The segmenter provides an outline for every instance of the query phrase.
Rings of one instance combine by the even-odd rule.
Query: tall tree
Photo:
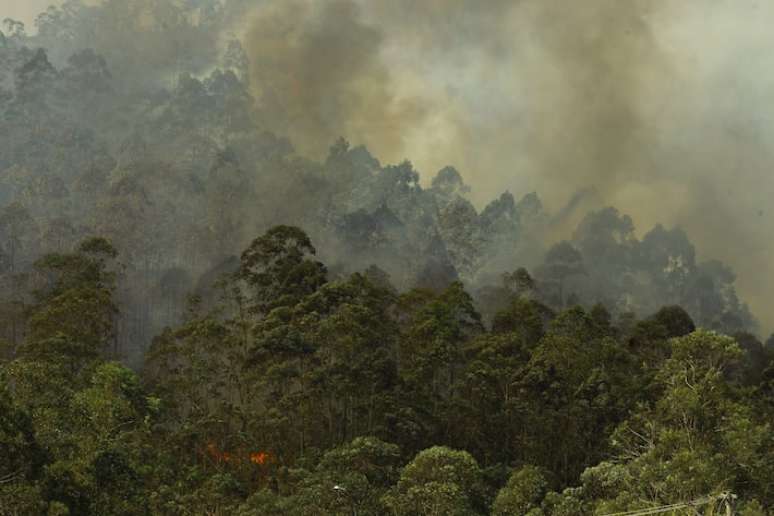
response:
[[[292,306],[304,296],[313,293],[326,281],[326,270],[323,264],[312,259],[316,251],[309,238],[300,228],[288,226],[275,226],[264,235],[254,240],[242,254],[238,277],[248,285],[253,310],[259,313],[266,313],[275,308],[283,306]]]

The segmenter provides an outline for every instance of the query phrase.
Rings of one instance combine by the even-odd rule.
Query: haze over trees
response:
[[[717,260],[701,260],[684,230],[657,226],[638,235],[625,207],[591,211],[572,232],[557,238],[567,210],[549,213],[536,193],[503,194],[478,210],[467,197],[472,187],[449,165],[424,184],[410,161],[384,165],[364,147],[331,135],[330,151],[321,161],[303,157],[275,123],[271,92],[255,97],[249,82],[261,77],[228,27],[249,8],[244,1],[109,0],[94,6],[71,0],[40,15],[34,35],[13,19],[4,21],[0,42],[0,514],[74,514],[602,514],[712,497],[731,492],[739,514],[762,514],[774,504],[774,337],[764,342],[753,314],[735,292],[735,272]]]

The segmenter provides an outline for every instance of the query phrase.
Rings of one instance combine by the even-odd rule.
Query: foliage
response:
[[[576,515],[642,508],[733,492],[739,514],[763,514],[774,505],[774,336],[764,344],[749,308],[736,292],[736,273],[718,260],[700,261],[689,235],[679,228],[635,228],[635,220],[612,206],[580,215],[576,228],[566,228],[583,194],[558,213],[549,213],[536,194],[501,193],[480,209],[469,198],[468,172],[446,166],[426,183],[410,161],[384,165],[365,148],[339,137],[322,160],[306,157],[281,135],[326,120],[364,100],[345,87],[315,92],[325,112],[307,112],[308,103],[278,103],[348,71],[380,38],[371,26],[333,32],[335,49],[317,40],[328,27],[290,36],[303,60],[325,54],[336,66],[319,63],[274,80],[275,45],[242,46],[232,30],[252,13],[256,3],[245,0],[67,0],[37,16],[35,32],[7,19],[0,33],[0,514],[242,514],[487,514]],[[332,21],[354,15],[349,1],[313,6]],[[289,27],[279,23],[268,31],[285,37]]]

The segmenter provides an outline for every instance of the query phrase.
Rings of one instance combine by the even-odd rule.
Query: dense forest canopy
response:
[[[390,142],[394,128],[419,123],[416,107],[396,98],[380,57],[382,36],[355,1],[277,3],[242,0],[69,0],[36,16],[34,31],[9,17],[0,37],[0,514],[602,514],[704,499],[706,511],[731,505],[742,514],[763,514],[774,502],[774,345],[737,291],[735,270],[719,260],[700,255],[686,230],[660,224],[638,230],[626,207],[587,207],[596,185],[589,183],[559,209],[546,208],[538,192],[504,192],[480,206],[471,196],[478,186],[452,165],[424,178],[409,160],[385,163],[360,141]],[[384,104],[380,137],[362,121],[372,103]]]

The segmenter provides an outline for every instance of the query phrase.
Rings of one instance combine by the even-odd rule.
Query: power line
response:
[[[726,492],[713,496],[708,496],[690,501],[649,508],[607,514],[603,516],[641,516],[659,514],[673,511],[678,509],[691,508],[695,508],[715,502],[725,502],[727,512],[730,516],[730,505],[729,500],[735,497],[731,494]]]

